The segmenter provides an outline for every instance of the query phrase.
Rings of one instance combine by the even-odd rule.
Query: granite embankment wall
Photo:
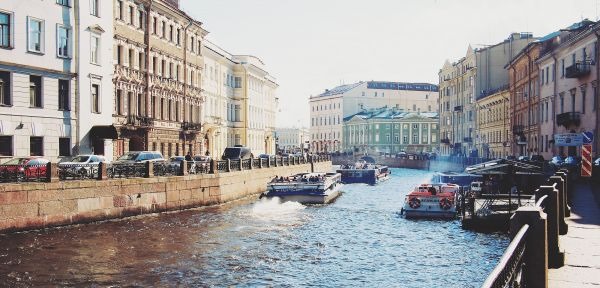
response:
[[[275,167],[213,174],[123,179],[67,181],[44,183],[28,183],[0,184],[0,232],[11,232],[121,218],[144,214],[187,209],[224,203],[266,191],[266,184],[276,175],[287,175],[311,171],[311,163],[297,165]],[[313,163],[315,171],[331,171],[331,161]]]

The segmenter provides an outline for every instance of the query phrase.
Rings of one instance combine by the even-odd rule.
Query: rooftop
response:
[[[395,119],[414,118],[423,118],[438,119],[440,115],[436,112],[406,112],[401,109],[384,107],[372,109],[362,111],[344,118],[343,121],[348,121],[354,117],[358,117],[364,120],[375,119],[384,119],[391,120]]]

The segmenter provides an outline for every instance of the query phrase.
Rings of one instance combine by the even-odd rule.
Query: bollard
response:
[[[568,232],[568,225],[565,221],[566,213],[566,193],[563,178],[557,175],[549,177],[549,182],[551,186],[554,185],[558,190],[559,205],[558,209],[559,225],[559,235],[566,235]]]
[[[548,266],[551,268],[559,268],[564,266],[564,252],[560,250],[559,237],[559,217],[558,212],[559,208],[558,197],[558,190],[553,186],[542,186],[535,192],[539,191],[536,195],[536,200],[545,195],[548,196],[547,197],[543,204],[545,212],[547,216],[547,234],[548,256]]]
[[[556,171],[555,175],[559,176],[563,179],[564,185],[565,213],[565,217],[570,217],[571,211],[571,209],[569,205],[569,199],[568,195],[571,190],[570,191],[568,176],[568,172],[565,170],[561,170],[557,172]]]
[[[153,173],[154,167],[154,163],[150,161],[147,161],[145,164],[146,167],[144,175],[144,178],[149,178],[154,176],[154,171]]]
[[[225,160],[227,161],[226,164],[226,172],[231,172],[231,164],[230,166],[231,162],[230,159]]]
[[[107,170],[107,164],[103,162],[100,162],[98,167],[98,171],[97,180],[106,180],[108,179]]]
[[[548,264],[547,245],[546,214],[542,212],[540,207],[523,206],[519,208],[511,218],[510,223],[510,235],[512,240],[523,225],[527,224],[530,226],[527,232],[525,241],[526,245],[524,259],[526,269],[521,277],[525,279],[524,287],[548,287]]]
[[[212,161],[211,159],[210,166],[210,173],[215,174],[219,174],[218,168],[218,164],[217,160],[213,159]]]
[[[46,165],[46,181],[49,182],[57,182],[59,181],[58,168],[57,163],[48,162]],[[38,175],[40,174],[42,173],[38,173]]]
[[[187,162],[186,160],[182,160],[181,162],[180,160],[180,171],[178,171],[178,175],[180,176],[184,176],[188,175],[188,171]]]

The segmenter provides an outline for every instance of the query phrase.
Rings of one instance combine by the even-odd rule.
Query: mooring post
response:
[[[218,160],[213,160],[215,159],[211,160],[210,165],[210,173],[215,174],[219,174],[218,167]]]
[[[46,165],[46,181],[49,182],[58,182],[59,180],[59,174],[58,167],[57,163],[48,162]],[[41,169],[39,167],[39,165],[37,169]],[[38,175],[42,173],[37,173]]]
[[[543,213],[540,207],[523,206],[517,210],[511,219],[510,224],[510,233],[511,239],[514,238],[522,226],[527,223],[530,226],[525,240],[526,244],[524,259],[526,269],[523,276],[526,282],[526,287],[544,288],[548,288],[548,260],[547,249],[548,245],[547,240],[547,215]]]
[[[568,225],[565,220],[567,206],[566,201],[566,192],[565,185],[564,181],[562,177],[557,175],[555,175],[550,177],[548,181],[552,187],[553,184],[558,190],[558,197],[559,205],[558,210],[559,232],[560,235],[566,235],[568,232]]]
[[[565,170],[561,170],[557,172],[556,171],[555,175],[559,176],[563,179],[564,185],[565,213],[566,218],[571,216],[571,209],[569,205],[569,193],[573,191],[570,190],[568,175],[568,174]]]
[[[546,195],[547,197],[544,203],[544,211],[547,215],[548,259],[548,264],[550,268],[559,268],[564,266],[564,252],[560,250],[559,237],[559,216],[558,209],[559,211],[558,190],[553,186],[540,186],[539,190],[541,195]],[[537,192],[536,197],[537,199]]]
[[[154,171],[153,173],[154,167],[154,163],[150,161],[147,161],[145,164],[145,169],[144,178],[149,178],[153,176],[154,176]]]
[[[186,160],[182,160],[181,162],[180,160],[180,168],[178,172],[178,176],[183,176],[188,175],[188,171],[187,162]]]
[[[98,168],[97,180],[104,180],[108,179],[107,170],[107,164],[103,162],[100,162]]]
[[[226,172],[231,172],[231,163],[230,159],[225,160],[227,161],[226,164]],[[241,163],[240,164],[241,166]]]

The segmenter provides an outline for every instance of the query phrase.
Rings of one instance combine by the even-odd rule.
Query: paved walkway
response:
[[[600,185],[596,184],[592,185],[590,184],[580,183],[571,197],[571,217],[566,220],[569,227],[568,234],[560,237],[560,246],[565,252],[565,266],[559,269],[549,269],[549,287],[555,288],[556,287],[587,287],[600,288]]]

